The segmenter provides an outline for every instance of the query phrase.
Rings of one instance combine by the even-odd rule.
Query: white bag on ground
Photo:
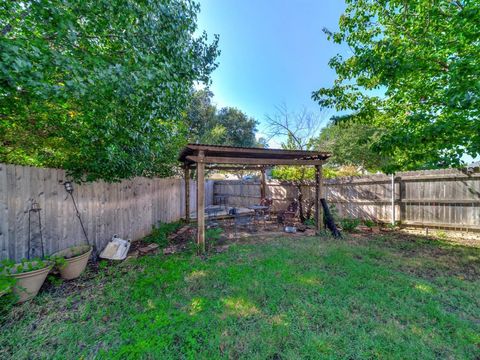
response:
[[[126,258],[131,244],[129,240],[124,240],[120,238],[115,234],[110,242],[106,246],[103,250],[100,255],[101,258],[113,260],[123,260]]]

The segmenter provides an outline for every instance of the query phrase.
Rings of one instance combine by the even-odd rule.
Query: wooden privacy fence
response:
[[[0,164],[0,259],[10,258],[17,260],[26,257],[29,232],[29,210],[34,201],[39,204],[45,253],[49,254],[67,247],[84,243],[85,239],[79,221],[76,217],[72,201],[66,192],[62,183],[66,178],[65,171],[61,170]],[[178,220],[184,216],[184,179],[172,178],[165,179],[140,177],[116,183],[97,182],[78,185],[74,183],[74,193],[89,240],[101,250],[115,233],[123,238],[135,240],[143,237],[150,233],[153,226],[161,222],[170,222]],[[30,225],[31,241],[38,256],[40,237],[38,219],[36,213],[31,213]],[[196,208],[196,184],[192,181],[190,185],[190,208]],[[213,182],[206,182],[206,203],[211,204]]]
[[[456,169],[404,172],[396,174],[394,178],[394,203],[392,207],[392,176],[380,175],[324,180],[324,196],[330,204],[334,205],[339,217],[370,219],[381,222],[390,222],[392,218],[392,210],[394,210],[395,220],[407,225],[411,225],[480,230],[480,174],[468,174]],[[260,201],[260,182],[224,180],[214,182],[214,203],[220,198],[226,198],[229,205],[236,206],[246,206],[256,204]],[[273,198],[276,209],[284,209],[293,199],[298,197],[298,189],[292,183],[269,181],[267,185],[267,197]],[[314,200],[314,185],[306,185],[302,187],[306,202]]]

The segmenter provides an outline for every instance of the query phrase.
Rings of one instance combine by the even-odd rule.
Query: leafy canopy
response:
[[[463,154],[474,156],[480,155],[480,20],[480,3],[476,0],[409,0],[346,0],[347,9],[340,19],[338,32],[324,31],[334,43],[347,43],[354,55],[347,57],[336,55],[328,64],[336,71],[337,77],[332,87],[320,89],[313,93],[313,98],[322,106],[355,113],[356,117],[366,123],[375,122],[388,130],[373,145],[375,151],[394,157],[395,163],[384,168],[387,172],[398,169],[430,168],[460,164]]]
[[[389,159],[382,155],[372,149],[372,144],[386,131],[373,124],[365,124],[353,121],[343,116],[332,117],[328,125],[321,129],[319,137],[315,140],[317,144],[318,148],[331,153],[329,160],[329,166],[334,167],[360,167],[366,170],[373,172],[377,171],[388,164]]]
[[[232,107],[226,107],[218,109],[212,102],[213,93],[207,89],[194,92],[190,101],[187,113],[188,138],[190,142],[194,142],[223,145],[251,147],[258,146],[264,147],[264,145],[257,141],[255,135],[258,122],[240,110]]]
[[[182,120],[193,81],[208,82],[210,74],[216,67],[218,37],[208,44],[206,34],[195,36],[197,14],[200,5],[190,0],[121,0],[41,1],[4,1],[0,14],[0,161],[20,164],[66,168],[76,179],[91,180],[97,179],[114,180],[141,175],[170,175],[179,148],[184,142],[186,130]]]

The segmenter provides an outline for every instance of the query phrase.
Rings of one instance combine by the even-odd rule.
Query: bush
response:
[[[304,225],[309,226],[314,226],[315,224],[315,219],[311,218],[308,218],[310,219],[306,219],[304,222]]]
[[[349,232],[353,231],[361,222],[359,219],[343,218],[345,219],[341,219],[340,223],[343,230]]]
[[[210,228],[206,230],[205,235],[206,241],[208,245],[208,248],[210,248],[220,239],[223,232],[223,229],[219,228]]]
[[[373,220],[367,219],[363,221],[364,225],[368,227],[369,228],[373,228],[376,224]]]

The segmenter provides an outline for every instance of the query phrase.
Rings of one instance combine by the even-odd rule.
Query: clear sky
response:
[[[331,85],[336,75],[328,66],[329,59],[337,53],[346,53],[346,49],[327,40],[321,28],[338,29],[338,20],[345,7],[343,0],[200,0],[201,10],[198,20],[199,30],[206,30],[209,35],[219,34],[221,54],[218,60],[220,66],[213,72],[211,89],[215,95],[214,101],[219,106],[231,106],[239,108],[260,122],[259,130],[261,135],[265,115],[275,113],[275,106],[285,102],[290,110],[298,110],[305,106],[312,110],[320,110],[317,104],[311,100],[311,92],[321,87]]]

